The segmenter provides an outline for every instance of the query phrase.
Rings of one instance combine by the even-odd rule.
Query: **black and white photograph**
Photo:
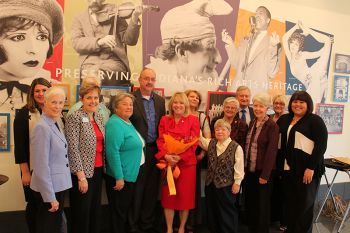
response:
[[[0,9],[2,13],[0,19],[1,23],[0,28],[0,97],[0,111],[14,113],[15,109],[23,107],[26,103],[26,98],[33,80],[40,77],[51,81],[51,75],[49,70],[44,67],[46,60],[53,55],[53,48],[60,40],[63,34],[63,14],[61,6],[57,2],[49,1],[37,1],[34,5],[23,0],[16,3],[21,7],[2,2]]]
[[[350,55],[340,54],[335,54],[335,60],[334,71],[335,73],[339,73],[350,74]]]
[[[8,113],[0,113],[0,152],[3,151],[10,151],[10,114]]]
[[[327,127],[328,133],[329,134],[342,134],[343,128],[344,105],[332,104],[319,104],[317,107],[316,115],[317,114],[322,117]]]
[[[333,101],[336,102],[348,102],[349,81],[349,77],[347,76],[334,75],[334,84]]]
[[[207,113],[209,117],[210,120],[220,115],[223,111],[223,102],[226,98],[230,97],[234,97],[236,96],[235,93],[231,92],[215,92],[209,91],[208,94],[208,104]]]

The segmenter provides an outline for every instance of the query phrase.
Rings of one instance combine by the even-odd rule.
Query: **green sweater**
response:
[[[106,170],[107,174],[117,179],[123,179],[128,182],[135,182],[137,178],[139,172],[140,164],[142,153],[143,148],[142,147],[143,142],[142,141],[133,125],[124,121],[120,118],[114,114],[113,114],[107,123],[105,128],[106,132],[105,136],[106,156]]]

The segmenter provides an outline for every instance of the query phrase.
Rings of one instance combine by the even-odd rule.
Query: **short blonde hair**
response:
[[[273,104],[278,101],[284,103],[284,105],[287,105],[287,99],[285,95],[278,94],[274,96],[273,95],[272,102]]]
[[[234,103],[238,109],[239,107],[239,101],[234,97],[228,97],[224,100],[223,105],[224,106],[229,103]]]
[[[214,129],[221,127],[227,128],[231,133],[231,127],[230,123],[224,120],[224,119],[220,119],[216,121],[214,125]]]
[[[184,102],[185,108],[185,113],[183,113],[187,116],[188,115],[190,110],[189,103],[188,99],[185,93],[183,92],[177,92],[175,93],[174,93],[170,100],[168,104],[169,115],[173,115],[174,113],[172,109],[172,106],[176,97],[180,97],[180,98],[182,102],[183,104]]]
[[[112,101],[111,109],[115,114],[115,110],[118,105],[122,100],[126,98],[130,98],[134,103],[135,98],[132,94],[125,92],[118,92],[114,97]]]
[[[253,98],[253,104],[256,101],[262,104],[267,107],[270,107],[271,105],[271,99],[270,95],[264,92],[263,92],[256,94]]]

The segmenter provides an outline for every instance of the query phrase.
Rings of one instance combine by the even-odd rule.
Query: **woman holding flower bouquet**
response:
[[[196,172],[196,159],[195,152],[199,135],[200,129],[198,118],[189,114],[189,102],[186,96],[183,92],[176,92],[170,100],[168,105],[169,115],[162,117],[159,127],[159,137],[157,140],[157,144],[159,152],[156,154],[156,158],[164,162],[174,170],[179,169],[180,173],[178,177],[174,179],[174,187],[172,187],[172,182],[173,178],[169,179],[169,174],[163,173],[163,183],[161,193],[161,201],[164,211],[167,227],[167,233],[172,233],[174,211],[179,209],[180,223],[178,233],[185,233],[185,226],[188,216],[189,210],[195,208],[195,194]],[[173,189],[176,189],[175,194]]]

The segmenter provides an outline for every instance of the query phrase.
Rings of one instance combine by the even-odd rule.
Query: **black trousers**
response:
[[[125,182],[123,189],[119,191],[112,188],[115,186],[116,181],[113,177],[107,176],[106,179],[106,184],[107,192],[109,192],[110,198],[110,203],[109,203],[111,215],[111,223],[112,233],[128,233],[128,218],[129,210],[131,209],[134,196],[135,183],[131,182]]]
[[[231,189],[231,185],[226,187],[220,188],[216,188],[212,182],[210,185],[205,187],[206,202],[207,210],[207,219],[208,227],[211,233],[238,233],[238,210],[236,204],[237,195],[232,193]]]
[[[245,202],[247,213],[247,218],[249,230],[252,233],[269,233],[270,217],[270,202],[272,186],[272,182],[268,180],[267,184],[260,184],[259,179],[261,171],[257,171],[253,173],[248,171],[245,176],[245,193],[246,197]]]
[[[271,220],[272,222],[277,221],[279,221],[281,227],[282,226],[287,226],[287,199],[286,195],[287,195],[288,182],[286,182],[288,178],[290,172],[286,170],[282,172],[276,173],[273,180],[273,187],[271,197]]]
[[[302,184],[303,176],[301,175],[299,176],[291,174],[286,182],[288,182],[287,199],[287,233],[312,233],[313,219],[314,204],[320,182],[320,178],[315,174],[311,183],[309,184]]]
[[[70,192],[70,204],[72,217],[71,218],[72,233],[99,233],[99,216],[101,204],[102,181],[103,169],[102,167],[100,168],[95,168],[93,177],[87,178],[88,186],[88,191],[83,195],[79,190],[79,188],[77,176],[72,175],[72,179],[73,187]]]
[[[139,229],[143,231],[152,229],[155,217],[155,210],[159,194],[160,186],[160,170],[156,166],[157,161],[154,156],[158,151],[156,144],[152,145],[146,145],[145,162],[140,168],[137,180],[135,184],[134,197],[131,210],[129,212],[129,222],[131,231],[136,231]]]
[[[59,203],[59,209],[54,212],[50,212],[47,210],[51,209],[51,203],[44,202],[39,192],[35,192],[33,191],[34,196],[36,200],[37,205],[36,224],[36,233],[60,233],[62,228],[63,218],[62,220],[64,204],[64,199],[65,191],[55,193],[56,199]]]
[[[36,217],[38,209],[39,204],[38,206],[37,200],[35,197],[35,191],[34,191],[28,186],[23,186],[24,193],[25,197],[25,199],[27,203],[25,211],[25,215],[29,233],[36,233]]]

